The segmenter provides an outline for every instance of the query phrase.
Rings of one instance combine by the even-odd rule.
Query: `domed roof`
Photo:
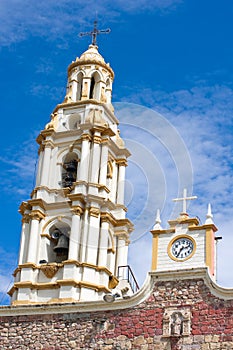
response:
[[[89,45],[88,51],[87,49],[82,55],[81,55],[79,60],[86,61],[92,61],[96,62],[105,63],[104,58],[100,55],[98,51],[98,47],[95,45]]]

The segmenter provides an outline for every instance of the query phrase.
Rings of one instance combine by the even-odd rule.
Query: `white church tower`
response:
[[[15,281],[10,293],[13,305],[37,303],[90,301],[102,299],[105,294],[110,292],[119,282],[118,267],[127,265],[127,252],[129,241],[129,235],[133,228],[132,224],[126,217],[126,208],[124,204],[124,183],[127,158],[130,154],[119,134],[118,123],[111,102],[112,85],[115,73],[99,53],[96,43],[96,35],[100,33],[94,26],[92,45],[68,67],[68,78],[67,91],[64,101],[55,108],[51,116],[51,120],[37,138],[39,145],[39,159],[37,172],[36,185],[31,195],[31,199],[21,204],[20,209],[22,216],[22,232],[18,266],[14,273]]]

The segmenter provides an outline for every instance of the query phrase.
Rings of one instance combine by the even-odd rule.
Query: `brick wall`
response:
[[[38,315],[35,307],[35,315],[15,316],[0,316],[0,349],[55,350],[78,349],[125,350],[130,349],[155,350],[203,350],[222,349],[233,350],[233,299],[227,300],[213,295],[202,279],[188,280],[159,281],[155,283],[152,291],[146,300],[133,307],[119,310],[92,312],[55,314]],[[172,314],[174,310],[178,313],[183,312],[190,312],[190,331],[188,335],[181,334],[177,335],[171,334],[167,336],[164,334],[166,315]]]

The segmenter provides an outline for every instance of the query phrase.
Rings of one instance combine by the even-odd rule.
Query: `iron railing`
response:
[[[136,292],[139,290],[139,286],[134,275],[132,270],[130,266],[128,265],[124,265],[122,266],[118,266],[118,278],[121,280],[126,280],[130,285],[134,294]]]

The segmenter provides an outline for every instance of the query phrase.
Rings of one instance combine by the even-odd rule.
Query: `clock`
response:
[[[195,252],[196,246],[194,239],[192,237],[185,235],[181,235],[183,236],[176,236],[176,237],[172,239],[168,246],[168,255],[169,255],[171,259],[178,261],[184,261],[192,257]]]

